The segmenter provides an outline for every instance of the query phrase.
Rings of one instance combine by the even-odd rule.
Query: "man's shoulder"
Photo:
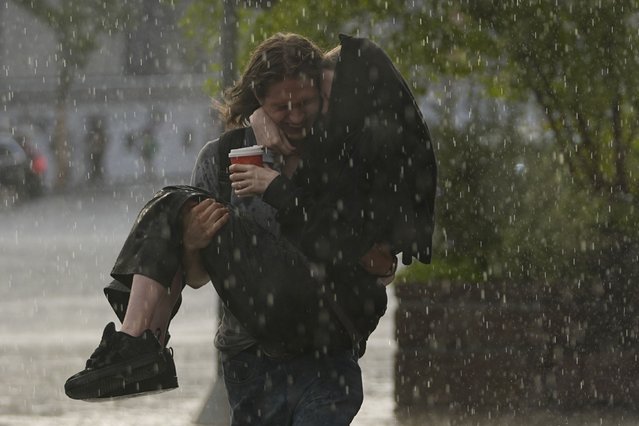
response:
[[[232,149],[242,147],[244,144],[244,139],[246,134],[247,128],[235,128],[237,129],[232,129],[225,132],[217,138],[206,143],[200,151],[200,159],[214,157],[220,154],[230,151]]]

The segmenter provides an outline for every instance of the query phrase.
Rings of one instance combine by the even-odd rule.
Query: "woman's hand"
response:
[[[394,278],[397,265],[397,258],[391,253],[389,244],[383,243],[375,243],[360,259],[360,265],[370,274],[378,277],[378,282],[384,285],[390,284]]]
[[[278,153],[285,156],[292,155],[295,151],[295,147],[290,144],[285,135],[260,106],[249,118],[250,124],[254,131],[257,143],[267,148],[272,149]]]
[[[229,168],[230,174],[231,186],[234,190],[236,195],[241,197],[259,195],[263,194],[268,186],[280,173],[270,168],[247,164],[232,164]]]
[[[186,251],[192,251],[201,249],[206,247],[217,233],[228,220],[229,216],[227,208],[222,204],[210,198],[208,198],[196,204],[193,203],[186,205],[183,215],[183,244]]]

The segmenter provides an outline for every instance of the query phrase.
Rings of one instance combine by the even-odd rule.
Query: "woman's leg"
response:
[[[181,295],[181,209],[185,202],[192,198],[201,196],[201,190],[185,187],[171,187],[160,191],[147,203],[138,216],[116,261],[111,275],[121,286],[109,286],[105,292],[116,313],[122,320],[121,332],[117,332],[113,323],[106,324],[100,344],[87,361],[85,369],[70,377],[65,384],[65,394],[74,399],[100,399],[174,388],[178,387],[172,351],[165,347],[168,323]],[[129,288],[131,293],[116,287]],[[154,333],[159,339],[150,338]]]
[[[249,334],[259,341],[262,349],[271,356],[287,356],[304,350],[328,347],[351,347],[352,341],[327,303],[334,293],[333,284],[325,279],[321,270],[310,263],[299,249],[286,239],[272,234],[259,224],[242,214],[235,214],[232,209],[229,220],[215,237],[212,243],[201,251],[201,259],[215,289],[224,304]]]
[[[161,344],[165,345],[166,334],[172,310],[182,290],[181,274],[179,270],[168,289],[158,282],[144,275],[136,274],[133,277],[129,301],[122,325],[121,331],[134,337],[142,334],[145,330],[150,329],[158,338]]]
[[[188,200],[207,195],[197,188],[183,187],[167,187],[156,193],[140,212],[129,235],[126,240],[111,272],[112,277],[124,286],[131,288],[128,297],[123,292],[105,291],[107,298],[112,295],[114,300],[121,301],[114,309],[122,321],[121,331],[132,336],[139,336],[146,330],[150,330],[157,335],[160,343],[166,343],[167,327],[181,294],[182,288],[181,255],[182,225],[181,212]],[[126,310],[122,312],[122,305],[126,305]]]
[[[168,289],[149,277],[138,274],[133,275],[127,307],[120,332],[116,331],[114,323],[109,323],[105,328],[100,344],[87,361],[85,369],[70,377],[65,384],[65,392],[71,399],[101,399],[168,390],[178,387],[177,378],[172,350],[166,348],[167,330],[173,308],[181,293],[181,275],[178,271]]]

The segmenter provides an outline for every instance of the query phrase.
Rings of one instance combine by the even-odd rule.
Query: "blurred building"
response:
[[[148,170],[143,170],[147,162],[138,146],[137,140],[151,132],[154,139],[151,174],[157,177],[188,176],[201,146],[216,134],[218,128],[211,107],[211,98],[203,90],[204,82],[212,77],[209,66],[213,59],[193,52],[177,24],[190,1],[181,2],[177,5],[156,0],[143,0],[137,3],[140,18],[126,30],[104,34],[85,68],[77,71],[67,109],[68,139],[71,152],[71,184],[82,184],[95,170],[94,156],[101,155],[104,179],[111,182],[149,176]],[[14,131],[27,135],[48,158],[53,158],[51,144],[55,121],[55,100],[60,62],[57,56],[55,34],[28,11],[7,0],[0,1],[0,113],[9,116]],[[104,149],[103,153],[95,154],[96,147],[90,146],[91,123],[99,120],[105,140],[97,149]],[[50,175],[55,173],[54,167],[50,167]]]

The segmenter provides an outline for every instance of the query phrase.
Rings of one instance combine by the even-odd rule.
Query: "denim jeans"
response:
[[[313,354],[307,354],[288,359],[280,359],[270,358],[253,347],[223,361],[223,372],[231,409],[231,426],[249,425],[298,426],[334,426],[349,425],[362,405],[363,393],[361,371],[355,355],[350,351],[341,351],[337,353],[318,357]]]

